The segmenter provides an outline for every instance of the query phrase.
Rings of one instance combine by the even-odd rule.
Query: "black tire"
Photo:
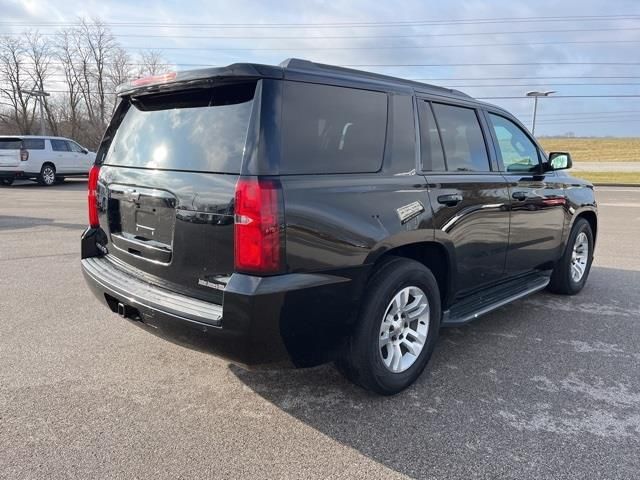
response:
[[[14,180],[13,178],[1,178],[0,180],[0,184],[4,186],[10,186],[13,184]]]
[[[583,218],[579,218],[575,222],[568,238],[566,247],[563,255],[554,268],[548,289],[554,293],[568,295],[574,295],[578,293],[583,289],[588,277],[593,259],[594,245],[593,233],[589,222]],[[572,275],[572,268],[574,249],[578,237],[581,233],[585,233],[588,243],[588,250],[586,263],[583,274],[577,282]]]
[[[53,186],[56,182],[56,175],[55,177],[56,170],[54,165],[50,163],[45,163],[41,168],[40,174],[38,178],[38,182],[42,185],[47,186]]]
[[[384,395],[393,395],[410,386],[421,374],[430,358],[437,339],[440,326],[441,314],[440,294],[437,282],[430,270],[417,261],[398,257],[391,257],[379,266],[369,280],[357,323],[342,357],[337,362],[338,369],[352,381],[369,390]],[[382,322],[393,298],[403,289],[414,285],[423,291],[428,301],[429,314],[428,329],[424,345],[411,366],[399,373],[393,372],[385,365],[379,344]]]

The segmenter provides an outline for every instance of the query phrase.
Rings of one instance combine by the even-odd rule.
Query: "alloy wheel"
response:
[[[42,179],[44,184],[47,185],[53,185],[55,182],[55,172],[53,168],[49,166],[45,166],[42,171]]]
[[[379,353],[385,367],[393,373],[400,373],[411,367],[417,360],[425,346],[429,329],[430,312],[428,299],[423,290],[415,286],[409,286],[399,291],[393,298],[385,311],[381,324],[379,334]]]
[[[580,232],[576,238],[573,248],[571,260],[571,274],[572,280],[576,283],[580,282],[586,270],[589,254],[589,243],[588,238],[585,232]]]

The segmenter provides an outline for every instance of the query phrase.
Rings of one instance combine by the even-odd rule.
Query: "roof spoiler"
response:
[[[122,96],[134,94],[154,93],[164,90],[174,90],[178,88],[189,88],[189,86],[225,79],[234,78],[254,79],[261,78],[283,78],[282,68],[272,66],[243,63],[237,63],[222,67],[216,67],[184,71],[174,71],[159,75],[149,76],[136,79],[119,86],[116,90],[117,96]]]

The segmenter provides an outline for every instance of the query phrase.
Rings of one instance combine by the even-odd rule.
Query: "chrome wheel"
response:
[[[571,276],[573,281],[577,283],[582,279],[586,270],[589,254],[589,243],[588,238],[585,232],[580,232],[576,238],[573,248],[571,260]]]
[[[45,185],[53,185],[55,182],[55,170],[50,166],[45,166],[42,170],[41,174],[42,180]]]
[[[399,373],[405,371],[413,365],[420,355],[425,345],[429,329],[430,313],[428,298],[421,288],[411,286],[402,289],[393,298],[387,308],[383,317],[379,333],[379,352],[384,365],[390,372]]]

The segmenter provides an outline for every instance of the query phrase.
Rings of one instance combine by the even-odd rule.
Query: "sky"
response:
[[[539,101],[535,135],[574,134],[578,136],[640,136],[640,0],[589,0],[408,0],[404,1],[340,0],[257,1],[239,0],[129,1],[111,0],[0,0],[0,34],[15,34],[27,28],[50,34],[61,24],[74,23],[79,16],[98,17],[109,25],[120,43],[131,51],[155,48],[178,69],[195,68],[194,65],[224,65],[236,62],[277,64],[290,56],[362,69],[459,89],[470,95],[504,107],[531,128],[533,101],[524,94],[532,90],[558,92]]]

